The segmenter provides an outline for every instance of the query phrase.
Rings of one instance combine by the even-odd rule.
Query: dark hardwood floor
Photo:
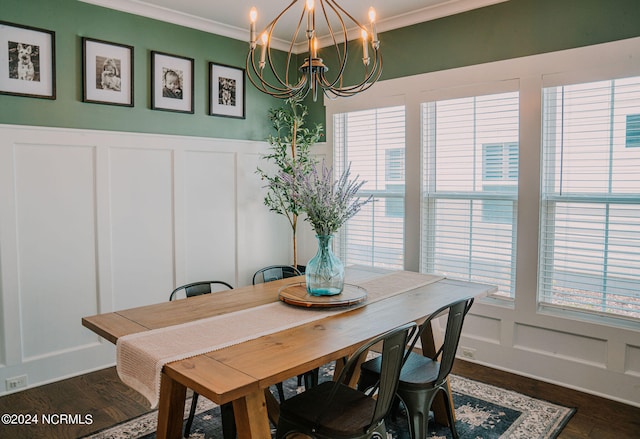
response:
[[[145,398],[121,382],[114,367],[106,369],[0,397],[0,413],[35,415],[39,417],[37,424],[21,425],[0,425],[0,438],[25,439],[74,439],[98,431],[107,427],[132,418],[149,411],[149,405]],[[74,419],[70,422],[64,422],[54,425],[41,422],[44,415],[61,414],[80,415],[83,422],[86,415],[90,415],[92,420],[81,423]]]
[[[453,370],[455,374],[518,392],[529,396],[576,409],[575,413],[560,435],[560,439],[576,439],[580,438],[599,439],[640,439],[640,408],[628,405],[536,380],[467,362],[457,359]]]
[[[114,367],[5,396],[0,398],[0,414],[16,414],[37,415],[38,423],[29,425],[0,425],[0,438],[23,439],[69,439],[83,436],[134,417],[149,411],[148,404],[143,397],[120,382]],[[458,360],[453,368],[456,374],[577,409],[573,417],[560,435],[561,439],[589,438],[594,439],[640,439],[640,408],[630,406],[550,384]],[[48,415],[48,423],[42,423],[43,415]]]

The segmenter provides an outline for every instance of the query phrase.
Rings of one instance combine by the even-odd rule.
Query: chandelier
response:
[[[352,96],[367,89],[380,77],[382,70],[382,62],[375,22],[376,16],[374,8],[369,9],[369,28],[362,25],[333,0],[302,0],[303,6],[293,33],[285,60],[274,50],[273,57],[271,46],[274,32],[280,21],[300,0],[293,0],[259,35],[258,41],[256,30],[257,11],[255,7],[250,10],[250,45],[246,65],[247,76],[254,86],[263,92],[279,99],[301,99],[311,93],[315,102],[320,89],[329,99]],[[362,42],[354,44],[361,56],[349,59],[348,28],[356,29]],[[294,65],[297,57],[294,51],[299,36],[302,37],[307,56],[298,68]],[[316,30],[316,19],[320,15],[326,26],[326,46],[320,47]],[[322,52],[331,57],[336,63],[329,68],[320,56]],[[344,75],[349,69],[349,78],[358,77],[353,83],[345,80]],[[306,42],[300,32],[305,25]]]

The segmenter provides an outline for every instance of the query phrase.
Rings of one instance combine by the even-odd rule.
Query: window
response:
[[[359,194],[364,197],[374,195],[374,201],[368,204],[340,230],[335,240],[337,254],[348,264],[356,264],[403,269],[404,264],[405,124],[405,110],[403,106],[397,106],[363,111],[335,114],[333,119],[334,143],[334,164],[336,173],[340,173],[351,164],[351,178],[357,176],[366,182]]]
[[[640,111],[640,77],[566,86],[545,88],[543,110],[543,175],[539,302],[544,306],[555,306],[600,314],[640,318],[640,171],[640,149],[630,147],[636,142],[634,130],[639,129],[637,115]]]
[[[518,167],[519,103],[518,93],[513,92],[424,103],[422,107],[423,150],[422,271],[444,273],[449,277],[498,285],[500,296],[514,297],[515,257],[515,227],[517,203]]]

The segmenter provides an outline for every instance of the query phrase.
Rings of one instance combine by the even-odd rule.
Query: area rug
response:
[[[456,426],[460,439],[555,439],[573,414],[574,410],[503,389],[454,375],[450,377],[457,420]],[[154,411],[134,419],[86,437],[86,439],[154,439],[158,413]],[[189,439],[217,439],[222,438],[219,407],[200,396],[197,411]],[[406,417],[401,412],[387,423],[388,435],[389,439],[410,439]],[[429,429],[429,437],[435,439],[452,439],[449,428],[430,422]],[[291,395],[300,390],[295,378],[285,382],[285,393]],[[331,368],[322,368],[321,381],[328,379],[332,376]],[[185,420],[190,406],[189,399],[185,406]]]

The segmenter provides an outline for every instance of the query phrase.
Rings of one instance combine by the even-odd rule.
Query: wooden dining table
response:
[[[278,406],[268,387],[331,362],[343,359],[369,339],[408,322],[419,321],[429,316],[445,305],[457,300],[484,296],[497,290],[495,286],[447,279],[445,278],[372,303],[364,303],[340,313],[333,313],[314,321],[255,338],[193,357],[167,363],[162,367],[158,408],[158,422],[156,435],[158,439],[176,439],[181,437],[186,391],[188,387],[219,405],[232,402],[239,439],[267,439],[271,437],[270,421],[277,422]],[[122,337],[232,313],[279,301],[279,291],[293,282],[305,279],[287,279],[178,300],[86,317],[81,320],[84,326],[114,344]],[[357,284],[365,280],[373,280],[390,271],[361,267],[347,268],[347,280]],[[434,341],[423,338],[423,346]]]

